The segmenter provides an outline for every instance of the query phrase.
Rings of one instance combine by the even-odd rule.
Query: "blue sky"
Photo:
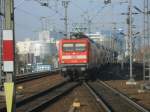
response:
[[[36,39],[36,32],[41,30],[42,28],[41,22],[41,17],[46,17],[48,22],[49,28],[50,29],[54,28],[58,31],[62,31],[64,28],[64,22],[65,21],[61,20],[64,16],[64,9],[62,6],[61,1],[63,0],[49,0],[50,5],[52,8],[50,9],[46,7],[43,7],[38,3],[34,0],[15,0],[15,7],[16,5],[15,14],[16,34],[16,40],[23,40],[26,38]],[[81,23],[85,22],[84,19],[88,17],[93,19],[92,20],[92,32],[97,32],[103,30],[111,30],[112,28],[112,23],[117,23],[116,26],[117,29],[121,28],[125,30],[126,32],[126,26],[127,28],[126,21],[126,16],[122,16],[121,13],[123,12],[127,12],[127,4],[124,4],[120,5],[119,1],[127,1],[125,0],[112,0],[112,4],[107,5],[104,5],[103,0],[70,0],[69,6],[68,10],[69,22],[68,21],[70,31],[71,31],[73,22],[74,23]],[[142,16],[141,14],[139,15],[135,15],[134,18],[134,24],[136,24],[136,27],[135,32],[140,31],[142,31]],[[143,9],[142,0],[133,0],[133,5],[135,5],[140,8]],[[137,11],[133,9],[134,12],[138,12]],[[57,11],[58,13],[55,12]]]

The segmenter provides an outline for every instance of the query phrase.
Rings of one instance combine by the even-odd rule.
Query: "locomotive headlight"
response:
[[[85,67],[81,67],[81,71],[85,71],[87,69]]]

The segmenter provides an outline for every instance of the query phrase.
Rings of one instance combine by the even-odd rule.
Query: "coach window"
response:
[[[77,44],[75,44],[75,51],[85,51],[86,49],[86,44],[81,44],[83,43],[79,44],[81,43]]]
[[[74,51],[74,45],[72,44],[67,43],[69,44],[63,44],[63,51]]]

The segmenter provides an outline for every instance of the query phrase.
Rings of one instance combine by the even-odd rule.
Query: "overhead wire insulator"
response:
[[[49,0],[41,0],[40,3],[41,1],[41,6],[44,6],[48,7],[49,5]]]
[[[112,0],[104,0],[104,4],[106,4],[106,5],[112,2],[110,1]]]
[[[48,6],[48,3],[41,3],[41,6]]]

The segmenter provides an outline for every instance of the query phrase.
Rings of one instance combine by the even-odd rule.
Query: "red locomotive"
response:
[[[59,59],[60,71],[63,76],[68,76],[72,79],[74,79],[79,78],[84,79],[88,78],[89,74],[90,74],[97,69],[103,64],[110,63],[110,57],[111,53],[110,50],[105,49],[103,46],[98,45],[86,36],[82,34],[76,34],[67,39],[67,38],[59,40]]]

